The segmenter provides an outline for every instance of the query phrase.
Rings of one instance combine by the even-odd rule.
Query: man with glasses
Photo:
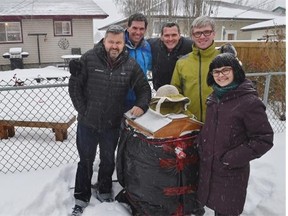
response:
[[[220,49],[217,49],[214,42],[215,34],[215,24],[214,20],[207,16],[202,16],[195,19],[192,24],[191,29],[191,37],[193,41],[193,51],[188,54],[177,61],[172,77],[171,84],[177,87],[180,93],[189,98],[191,102],[188,106],[188,110],[201,122],[205,122],[206,112],[206,99],[211,92],[212,92],[212,88],[208,87],[206,82],[207,76],[209,69],[209,65],[216,56],[222,52],[231,52],[237,55],[236,51],[231,44],[227,44],[223,45]]]
[[[192,40],[188,38],[181,37],[180,29],[178,24],[173,22],[168,22],[163,25],[161,29],[161,38],[154,38],[148,39],[149,44],[150,43],[152,51],[152,72],[153,88],[157,91],[159,87],[160,87],[166,84],[170,84],[174,68],[177,60],[183,56],[191,52],[192,50]]]
[[[96,154],[97,146],[99,146],[100,151],[100,160],[96,188],[96,198],[101,202],[109,202],[113,201],[112,181],[112,176],[115,166],[115,151],[119,135],[119,131],[121,120],[123,116],[125,99],[129,89],[133,86],[136,96],[135,106],[130,111],[131,115],[136,116],[142,115],[148,108],[151,97],[151,88],[140,67],[134,59],[130,57],[126,51],[125,44],[125,35],[124,30],[121,26],[115,25],[111,25],[107,30],[103,39],[90,50],[83,54],[79,61],[71,61],[69,65],[71,75],[69,81],[69,93],[74,106],[78,113],[77,137],[76,142],[80,160],[77,168],[74,195],[75,199],[75,206],[71,216],[79,216],[88,205],[91,197],[91,180],[93,173],[93,164]]]

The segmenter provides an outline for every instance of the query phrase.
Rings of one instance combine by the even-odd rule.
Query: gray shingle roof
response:
[[[108,16],[93,0],[0,0],[0,21],[2,16],[58,16],[56,15],[63,16],[67,15],[72,16],[81,16],[102,17],[104,18]]]

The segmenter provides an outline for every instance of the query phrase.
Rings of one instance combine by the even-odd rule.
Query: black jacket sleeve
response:
[[[86,98],[84,93],[85,89],[85,85],[87,77],[86,73],[85,72],[85,68],[83,62],[78,60],[77,61],[71,60],[70,64],[69,62],[69,67],[71,75],[69,80],[68,89],[70,97],[75,108],[79,114],[84,114],[86,109]]]

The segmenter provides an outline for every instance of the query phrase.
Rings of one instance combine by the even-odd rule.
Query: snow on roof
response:
[[[74,15],[93,16],[97,17],[102,16],[104,18],[108,16],[93,0],[45,0],[24,0],[26,1],[20,0],[0,0],[0,16],[25,16],[30,15],[37,16]]]
[[[211,17],[220,18],[244,19],[269,19],[279,17],[279,15],[270,11],[258,9],[247,6],[242,6],[231,3],[224,2],[220,2],[214,1],[216,2],[211,2],[215,9],[215,12],[211,11],[213,12],[210,14]]]
[[[257,23],[246,26],[242,28],[240,29],[244,31],[247,30],[258,29],[269,28],[277,26],[286,26],[286,17],[279,17],[266,21]]]

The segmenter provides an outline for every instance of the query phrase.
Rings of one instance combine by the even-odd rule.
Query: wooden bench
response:
[[[55,137],[56,141],[61,141],[63,142],[66,138],[67,140],[67,130],[71,125],[73,123],[76,121],[76,116],[73,116],[66,122],[61,123],[57,122],[45,122],[29,121],[25,121],[5,120],[0,120],[0,139],[8,139],[8,137],[13,137],[15,134],[15,126],[22,127],[29,127],[48,128],[52,128],[53,132],[55,133]]]

